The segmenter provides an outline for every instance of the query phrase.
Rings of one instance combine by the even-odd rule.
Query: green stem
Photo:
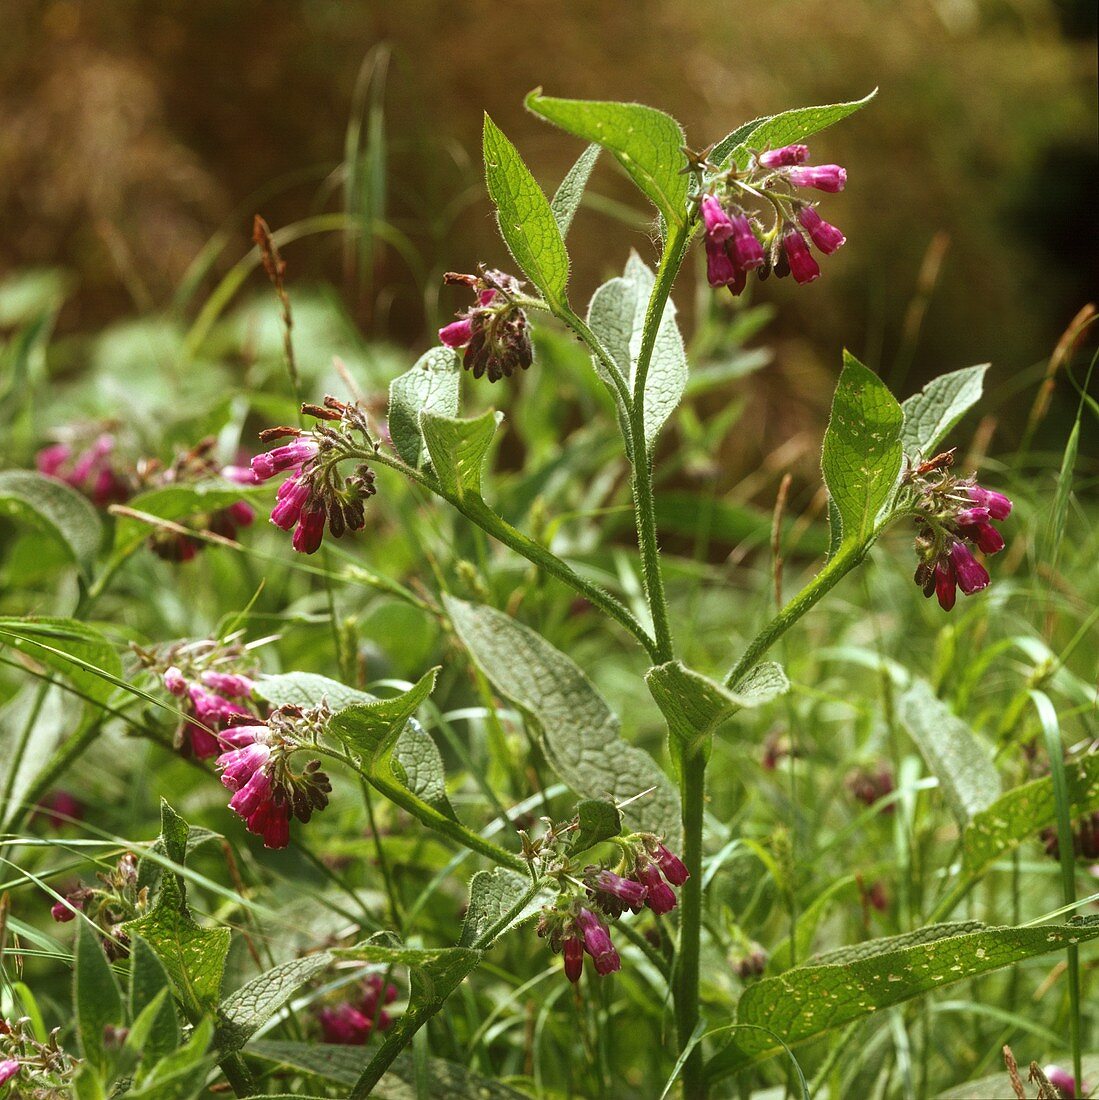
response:
[[[678,1043],[682,1051],[691,1042],[699,1020],[699,966],[702,914],[702,835],[703,829],[706,759],[700,751],[682,760],[681,792],[684,845],[682,857],[691,875],[680,890],[679,936],[676,956],[673,990]],[[682,1068],[683,1096],[693,1098],[705,1098],[706,1088],[703,1072],[703,1053],[701,1044],[696,1043]]]

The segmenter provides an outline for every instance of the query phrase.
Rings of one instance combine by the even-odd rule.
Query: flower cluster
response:
[[[904,480],[914,488],[917,531],[915,546],[919,560],[914,579],[927,597],[936,596],[941,607],[948,612],[955,605],[957,588],[968,596],[987,587],[990,580],[988,572],[975,556],[971,546],[988,556],[1004,549],[1004,538],[992,522],[1007,519],[1013,504],[1005,495],[982,487],[973,478],[958,479],[949,472],[954,460],[950,450],[908,471]]]
[[[222,784],[233,793],[228,806],[242,818],[249,831],[262,837],[265,847],[276,849],[285,847],[289,841],[289,824],[292,816],[305,823],[327,805],[331,784],[317,759],[309,760],[300,772],[293,769],[292,758],[296,752],[316,743],[331,714],[326,705],[306,710],[296,706],[288,705],[274,709],[264,723],[231,725],[217,736],[226,749],[216,760]]]
[[[287,437],[290,441],[252,459],[251,466],[254,482],[261,483],[285,473],[290,474],[278,489],[276,503],[270,517],[272,523],[285,531],[293,530],[292,545],[300,553],[313,554],[321,545],[326,525],[335,539],[365,526],[365,501],[376,492],[374,474],[364,460],[376,450],[363,410],[326,395],[322,406],[304,404],[301,411],[318,421],[311,430],[279,426],[260,433],[265,442]],[[343,460],[353,460],[358,464],[350,476],[342,477],[339,468]]]
[[[778,278],[791,274],[799,285],[814,281],[822,273],[809,248],[810,242],[823,254],[831,255],[845,243],[844,233],[821,218],[815,207],[796,192],[807,188],[833,193],[844,190],[847,170],[837,165],[808,166],[809,147],[798,144],[755,154],[744,171],[733,167],[724,173],[703,161],[698,167],[713,169],[709,190],[700,198],[699,213],[703,223],[708,281],[712,287],[728,287],[734,296],[744,292],[749,272],[755,271],[761,281],[773,272]],[[761,208],[771,217],[767,226]]]
[[[533,361],[533,350],[526,313],[514,302],[523,284],[511,275],[495,270],[482,270],[480,275],[446,273],[446,283],[468,286],[476,294],[475,304],[460,315],[458,319],[439,330],[439,339],[445,346],[455,349],[465,348],[462,365],[477,378],[486,375],[491,383],[512,375],[516,369],[528,369]]]
[[[72,1079],[79,1065],[78,1061],[60,1047],[58,1037],[62,1029],[58,1027],[53,1029],[43,1042],[37,1039],[32,1018],[24,1017],[13,1022],[0,1018],[0,1093],[17,1098],[58,1098],[72,1095]],[[11,1083],[11,1091],[5,1091],[4,1086]]]
[[[888,764],[882,763],[874,767],[859,767],[849,772],[844,781],[846,788],[854,799],[866,806],[872,806],[894,791],[894,784],[892,772]],[[891,804],[883,808],[883,812],[888,814],[893,812],[895,806]]]
[[[184,755],[202,760],[217,756],[223,749],[219,734],[233,722],[261,720],[253,696],[256,667],[245,648],[231,638],[223,641],[200,640],[177,643],[155,651],[135,649],[142,664],[159,676],[165,689],[178,699],[185,716],[176,732],[175,745]]]
[[[116,438],[109,432],[99,432],[92,441],[81,444],[74,442],[58,442],[41,449],[36,456],[36,467],[40,473],[64,482],[103,509],[113,503],[121,503],[129,499],[134,490],[133,479],[112,463],[112,454],[116,445]]]
[[[362,982],[356,998],[320,1008],[316,1014],[325,1043],[345,1045],[364,1045],[374,1030],[384,1031],[392,1027],[392,1019],[383,1006],[392,1004],[399,994],[394,984],[386,983],[381,975],[372,974]]]
[[[51,906],[51,915],[57,923],[71,922],[80,911],[101,931],[107,956],[112,959],[124,958],[128,953],[129,941],[122,927],[127,922],[140,916],[147,910],[149,901],[148,888],[139,884],[138,861],[136,856],[128,852],[123,854],[113,871],[97,873],[98,886],[89,886],[82,883],[65,891],[63,898]]]
[[[596,973],[602,976],[620,970],[621,961],[610,935],[609,925],[628,909],[637,914],[647,908],[659,917],[677,906],[675,887],[682,886],[690,875],[686,865],[656,837],[650,834],[635,834],[616,840],[622,852],[622,859],[615,869],[601,866],[586,866],[579,882],[583,892],[575,891],[575,881],[566,864],[558,868],[562,889],[555,905],[542,910],[537,933],[547,939],[552,950],[562,954],[565,974],[571,982],[578,982],[582,974],[585,954],[591,958]]]

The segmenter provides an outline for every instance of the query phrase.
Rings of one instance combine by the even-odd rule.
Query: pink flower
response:
[[[175,666],[170,666],[165,671],[162,678],[165,689],[175,696],[182,696],[187,693],[188,683],[180,669]]]
[[[684,862],[662,843],[657,844],[653,854],[654,858],[668,882],[675,886],[682,886],[690,876],[689,871]]]
[[[988,585],[990,580],[989,575],[983,566],[979,563],[965,544],[956,540],[951,547],[949,553],[956,577],[958,586],[966,596],[983,589]]]
[[[715,288],[735,284],[740,274],[725,243],[714,240],[707,235],[705,242],[705,249],[707,260],[707,278],[710,286]]]
[[[1006,519],[1012,511],[1012,501],[1004,494],[986,489],[976,484],[965,487],[968,494],[979,506],[987,508],[991,518],[1000,521]]]
[[[20,1063],[13,1059],[6,1059],[0,1062],[0,1086],[1,1086],[19,1074],[20,1067]]]
[[[646,901],[647,893],[646,887],[639,882],[622,877],[605,869],[598,872],[590,881],[593,888],[611,895],[623,902],[636,912],[640,910]]]
[[[472,321],[469,317],[465,317],[446,325],[438,331],[439,340],[446,346],[453,349],[462,348],[469,344],[472,337]],[[495,291],[488,291],[487,294],[495,295]]]
[[[804,285],[816,280],[821,274],[819,266],[813,258],[805,241],[798,229],[790,225],[783,234],[782,243],[791,273],[798,285]]]
[[[716,197],[712,195],[706,195],[701,202],[700,211],[707,237],[714,241],[721,242],[733,237],[735,230],[734,222]]]
[[[764,262],[764,255],[762,247],[748,218],[742,213],[732,219],[733,231],[731,250],[734,262],[739,269],[745,271],[760,267]]]
[[[319,444],[314,440],[306,438],[299,438],[290,443],[279,446],[268,452],[255,456],[250,462],[257,482],[265,481],[295,466],[300,466],[314,458],[319,452]]]
[[[970,526],[962,526],[962,532],[965,537],[973,541],[984,554],[991,555],[999,552],[1004,549],[1005,541],[1001,533],[989,523],[983,523]]]
[[[804,164],[809,159],[809,151],[808,146],[801,144],[793,144],[762,153],[757,158],[757,163],[764,168],[777,168]]]
[[[569,981],[575,984],[580,980],[583,971],[584,945],[578,936],[573,935],[565,937],[562,947],[565,974]]]
[[[831,254],[838,250],[845,242],[846,238],[838,228],[823,220],[812,206],[802,206],[798,212],[798,220],[808,233],[815,246],[824,254]]]
[[[288,804],[262,803],[245,821],[246,827],[254,834],[258,835],[263,839],[265,848],[280,849],[286,847],[289,841],[289,828],[290,810]]]
[[[248,503],[244,501],[237,501],[230,505],[224,510],[228,515],[231,521],[239,526],[245,527],[249,526],[254,522],[256,513],[254,508]]]
[[[67,444],[58,443],[43,448],[36,454],[36,467],[39,472],[48,476],[60,476],[59,471],[64,464],[72,455],[71,449]]]
[[[837,165],[829,164],[828,165],[797,167],[791,168],[788,175],[790,182],[796,187],[807,187],[831,193],[840,192],[845,188],[847,176],[846,169]]]
[[[182,742],[184,747],[195,759],[202,760],[216,756],[222,749],[217,735],[196,722],[187,722],[182,729]]]
[[[345,1002],[335,1006],[321,1008],[317,1013],[317,1018],[320,1025],[325,1043],[344,1045],[365,1045],[373,1028],[373,1020],[349,1003]]]
[[[210,691],[197,684],[190,684],[187,690],[196,715],[201,722],[208,723],[226,722],[232,715],[247,715],[251,713],[244,707]]]
[[[66,825],[83,820],[85,809],[84,804],[70,792],[65,790],[55,790],[42,799],[36,808],[36,814],[42,814],[51,828],[60,829]]]
[[[229,808],[243,818],[247,820],[259,810],[262,804],[270,801],[272,796],[272,783],[265,771],[260,768],[253,772],[247,782],[236,791],[229,803]]]
[[[227,696],[239,698],[247,698],[251,696],[255,685],[253,680],[243,675],[219,672],[214,670],[207,670],[201,674],[202,682],[211,689]]]
[[[225,479],[241,485],[252,485],[257,484],[257,478],[250,466],[227,465],[221,469],[221,476]]]
[[[299,520],[302,509],[312,492],[311,486],[301,477],[293,477],[286,480],[279,488],[277,495],[277,502],[269,518],[275,526],[287,531],[291,530]]]
[[[661,915],[670,911],[676,907],[677,901],[675,893],[667,883],[662,879],[656,864],[647,863],[637,869],[637,876],[647,888],[647,895],[646,904],[656,915]]]
[[[956,599],[956,580],[954,567],[950,558],[941,559],[936,563],[934,575],[935,585],[935,592],[939,603],[943,610],[950,611],[954,606]]]
[[[612,943],[608,930],[599,918],[591,911],[585,908],[581,908],[575,921],[582,933],[585,951],[592,957],[597,973],[604,976],[620,969],[620,958]]]
[[[320,547],[323,537],[326,519],[326,511],[322,508],[310,508],[302,511],[292,538],[292,545],[296,551],[307,554],[312,554]]]
[[[66,923],[75,919],[76,911],[82,910],[84,905],[83,897],[67,897],[63,900],[59,900],[53,904],[50,911],[53,919],[59,923]]]
[[[1047,1065],[1043,1071],[1050,1082],[1066,1100],[1074,1100],[1077,1095],[1077,1083],[1072,1074],[1056,1065]],[[1086,1085],[1084,1089],[1085,1095],[1088,1091]]]
[[[233,791],[238,791],[246,785],[256,773],[265,767],[271,755],[271,748],[264,741],[254,740],[220,755],[215,766],[222,771],[221,781],[224,786]],[[248,727],[236,727],[232,732],[238,734]],[[266,727],[263,733],[266,737]]]

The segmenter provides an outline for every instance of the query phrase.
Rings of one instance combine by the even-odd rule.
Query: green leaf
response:
[[[529,876],[506,868],[498,867],[491,870],[478,871],[470,880],[470,898],[459,942],[459,947],[486,949],[501,935],[538,912],[549,898],[543,896],[531,896],[531,880]]]
[[[92,1065],[86,1064],[81,1066],[72,1081],[72,1088],[74,1100],[105,1100],[106,1096],[102,1082]]]
[[[483,150],[487,189],[497,209],[500,232],[514,258],[528,278],[536,285],[551,306],[558,307],[565,304],[569,269],[569,260],[560,228],[548,201],[514,146],[486,113],[484,117]]]
[[[183,1046],[162,1058],[143,1079],[140,1087],[125,1094],[128,1100],[191,1100],[199,1095],[214,1061],[213,1057],[206,1054],[214,1034],[213,1021],[208,1017],[203,1019],[195,1026],[187,1043]]]
[[[589,307],[588,322],[613,360],[621,377],[632,391],[637,361],[641,349],[646,311],[656,276],[635,252],[631,252],[623,276],[611,280],[596,289]],[[668,300],[656,337],[645,385],[645,440],[650,452],[661,428],[679,403],[687,384],[688,366],[684,345],[675,320],[675,305]],[[606,369],[597,357],[594,361],[597,372],[606,379]]]
[[[840,515],[843,543],[863,544],[871,537],[877,517],[896,484],[903,458],[900,437],[904,418],[900,406],[881,380],[846,351],[824,441],[822,463],[825,483]]]
[[[1042,830],[1056,824],[1057,812],[1052,777],[1046,776],[1010,790],[990,805],[974,814],[964,833],[962,860],[964,870],[972,874],[979,872],[994,859],[1020,842],[1034,837]],[[1099,755],[1090,755],[1076,761],[1066,762],[1066,777],[1072,816],[1081,816],[1099,810]]]
[[[502,415],[490,410],[475,418],[461,420],[424,411],[420,416],[421,429],[435,473],[443,489],[461,500],[467,495],[480,496],[481,482],[490,446]]]
[[[103,1076],[107,1074],[112,1060],[105,1046],[105,1028],[120,1027],[124,1024],[123,1002],[118,983],[101,947],[93,925],[81,917],[76,938],[74,976],[74,1001],[77,1037],[83,1057]]]
[[[179,1024],[174,1004],[170,997],[160,998],[170,987],[168,975],[150,947],[140,936],[132,936],[131,941],[131,963],[129,997],[131,1019],[137,1020],[156,1005],[160,1006],[152,1013],[148,1028],[139,1047],[146,1061],[153,1062],[175,1050],[180,1040]]]
[[[215,1035],[215,1044],[225,1054],[240,1049],[251,1037],[291,996],[305,982],[331,965],[333,958],[328,952],[319,952],[275,966],[256,977],[232,994],[222,1003],[219,1014],[220,1022]]]
[[[122,676],[122,662],[116,647],[97,629],[78,620],[46,617],[2,617],[0,621],[0,644],[10,645],[62,674],[83,694],[96,701],[103,702],[111,695]]]
[[[175,871],[164,871],[154,907],[143,916],[123,925],[128,936],[139,935],[144,938],[167,972],[174,991],[192,1020],[216,1008],[231,936],[228,928],[210,929],[199,926],[191,916],[186,900],[186,887],[183,877]],[[188,824],[162,799],[161,807],[162,829],[160,839],[166,857],[179,867],[184,866],[189,832]]]
[[[394,445],[401,458],[412,467],[419,467],[423,450],[423,441],[419,418],[421,411],[426,411],[452,417],[457,415],[459,407],[461,365],[458,354],[452,349],[440,346],[432,348],[421,357],[412,368],[392,381],[389,392],[388,427]]]
[[[622,831],[622,815],[617,806],[605,800],[595,799],[585,799],[577,804],[578,829],[569,846],[570,854],[579,854],[607,840],[620,835]]]
[[[711,161],[724,168],[733,161],[739,169],[747,166],[750,148],[761,151],[799,142],[847,117],[868,103],[876,94],[876,89],[862,99],[836,104],[796,108],[771,116],[762,117],[742,126],[716,144],[710,155]]]
[[[707,754],[710,740],[716,729],[740,709],[763,705],[789,689],[789,683],[780,666],[772,662],[765,662],[750,671],[736,690],[730,689],[687,667],[681,661],[673,661],[650,669],[646,675],[646,682],[654,700],[668,723],[670,731],[681,743],[684,750],[690,752],[703,745]]]
[[[355,703],[369,703],[377,701],[375,696],[319,674],[295,671],[289,673],[261,676],[256,682],[255,692],[261,698],[274,706],[294,705],[307,709],[326,704],[335,712]]]
[[[8,514],[30,523],[38,529],[57,539],[77,566],[85,579],[90,579],[103,538],[103,525],[97,511],[87,499],[62,482],[30,471],[0,470],[0,514]]]
[[[600,146],[594,142],[587,147],[567,173],[552,200],[551,208],[562,238],[566,237],[576,212],[580,205],[587,184],[600,152]]]
[[[916,680],[900,699],[898,706],[899,717],[918,746],[930,770],[939,780],[945,797],[958,820],[964,824],[976,814],[992,805],[1001,793],[1001,781],[988,753],[967,724],[954,714],[944,702],[936,697],[927,681]]]
[[[567,132],[590,142],[595,142],[612,153],[637,186],[654,203],[668,227],[685,225],[689,178],[682,171],[687,162],[682,150],[686,140],[683,131],[675,119],[663,112],[641,104],[564,99],[542,96],[539,89],[527,96],[526,105],[531,111]]]
[[[650,792],[632,802],[623,812],[633,828],[667,835],[670,847],[677,848],[680,838],[679,797],[673,785],[649,754],[621,739],[619,721],[582,671],[573,661],[531,630],[498,610],[444,596],[444,603],[461,640],[480,669],[498,691],[524,712],[539,735],[547,758],[559,776],[581,797],[611,798],[619,802]]]
[[[865,945],[863,958],[795,968],[781,975],[760,981],[746,989],[738,1005],[736,1023],[767,1028],[791,1046],[912,998],[1027,959],[1099,937],[1099,917],[1090,917],[1059,925],[1012,927],[965,926],[966,931],[939,936],[930,942],[912,943],[899,936]],[[712,1081],[777,1054],[782,1049],[775,1039],[761,1031],[744,1031],[710,1061],[707,1072]]]
[[[904,417],[902,440],[904,453],[912,457],[921,456],[926,459],[973,405],[979,401],[983,391],[983,379],[989,365],[983,364],[948,373],[931,381],[918,393],[906,399],[901,406]]]
[[[359,1079],[364,1063],[364,1052],[359,1048],[326,1044],[264,1041],[250,1045],[249,1053],[274,1062],[292,1066],[343,1085],[352,1085]],[[528,1100],[527,1094],[518,1092],[496,1080],[484,1077],[457,1064],[429,1057],[424,1068],[429,1086],[429,1095],[450,1100]],[[417,1085],[418,1064],[408,1055],[400,1055],[374,1088],[372,1096],[380,1100],[422,1100]]]

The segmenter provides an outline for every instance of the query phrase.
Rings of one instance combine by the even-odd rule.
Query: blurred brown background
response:
[[[846,193],[824,198],[822,211],[848,233],[848,247],[825,263],[825,278],[804,291],[770,281],[757,298],[782,300],[783,310],[766,337],[787,347],[787,360],[833,368],[845,343],[907,391],[931,374],[991,358],[1000,384],[1044,358],[1078,309],[1095,294],[1096,197],[1095,6],[1090,0],[781,0],[545,3],[415,0],[386,4],[347,0],[3,0],[0,87],[0,275],[32,265],[60,265],[76,273],[76,289],[62,316],[62,329],[87,330],[121,316],[164,306],[211,235],[222,229],[229,239],[204,282],[207,287],[248,248],[251,213],[260,209],[274,226],[340,207],[340,161],[363,57],[384,42],[393,50],[384,86],[387,163],[386,219],[401,235],[401,247],[380,248],[370,286],[341,279],[340,242],[331,236],[310,237],[287,250],[295,277],[325,276],[342,284],[350,312],[366,332],[413,345],[458,302],[437,297],[440,271],[505,260],[478,177],[481,110],[489,110],[551,190],[581,147],[524,112],[521,97],[538,84],[554,95],[645,100],[678,116],[699,148],[749,118],[795,105],[856,98],[879,85],[874,104],[813,142],[815,160],[845,163],[851,175]],[[631,244],[651,254],[646,236],[601,209],[588,208],[575,223],[577,303],[619,266]],[[646,212],[612,165],[602,163],[593,182],[596,195]]]

